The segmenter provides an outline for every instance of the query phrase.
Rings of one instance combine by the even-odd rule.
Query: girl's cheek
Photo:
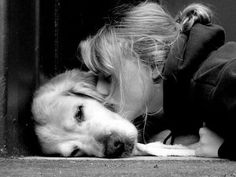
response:
[[[104,80],[103,79],[99,79],[99,81],[97,83],[96,90],[101,94],[105,96],[109,95],[110,87],[110,83],[108,83]]]

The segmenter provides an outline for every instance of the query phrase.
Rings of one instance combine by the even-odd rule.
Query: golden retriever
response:
[[[45,154],[58,154],[64,156],[90,156],[114,158],[121,157],[127,157],[133,155],[155,155],[164,156],[171,155],[192,156],[196,152],[180,145],[169,146],[171,145],[165,145],[160,142],[152,143],[146,145],[140,144],[137,141],[138,132],[135,126],[130,122],[111,110],[113,107],[106,104],[104,98],[96,92],[96,78],[93,74],[86,72],[82,72],[75,69],[58,75],[41,86],[35,93],[32,105],[32,111],[34,119],[36,123],[35,130],[41,144],[42,150]]]
[[[104,101],[101,95],[98,94],[95,90],[95,85],[96,79],[92,74],[78,71],[79,70],[70,70],[55,77],[41,87],[36,91],[33,102],[32,109],[33,114],[36,121],[36,134],[38,135],[40,143],[44,152],[48,154],[58,153],[64,156],[78,156],[85,155],[101,157],[122,157],[130,155],[133,152],[134,146],[137,141],[137,131],[134,125],[108,109],[103,105]]]

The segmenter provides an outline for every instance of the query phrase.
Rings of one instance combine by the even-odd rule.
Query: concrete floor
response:
[[[88,158],[53,158],[35,157],[13,158],[0,158],[0,177],[43,177],[41,176],[49,177],[69,177],[92,176],[97,177],[101,176],[110,177],[116,177],[120,176],[125,177],[150,177],[148,176],[159,177],[205,177],[236,177],[236,162],[226,160],[198,158],[192,157],[191,158],[173,157],[164,158],[158,157],[136,157],[121,159],[110,159]]]

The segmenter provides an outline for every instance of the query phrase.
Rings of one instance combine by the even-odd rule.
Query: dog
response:
[[[96,78],[93,74],[76,70],[71,70],[61,74],[53,78],[39,88],[36,92],[33,100],[32,109],[33,116],[36,123],[35,130],[44,153],[49,154],[59,154],[63,156],[80,156],[115,157],[124,157],[132,154],[134,147],[137,142],[137,130],[133,124],[105,107],[105,99],[95,91]]]
[[[57,154],[61,156],[71,157],[86,156],[104,157],[109,158],[126,157],[136,155],[147,155],[166,156],[171,155],[192,156],[196,153],[184,146],[178,145],[171,146],[158,142],[153,142],[146,145],[138,143],[138,132],[135,126],[130,122],[114,112],[111,105],[107,104],[104,98],[96,90],[97,77],[89,72],[84,72],[74,69],[63,73],[56,76],[41,86],[35,93],[32,105],[32,111],[35,122],[35,131],[40,143],[43,153],[48,154]]]

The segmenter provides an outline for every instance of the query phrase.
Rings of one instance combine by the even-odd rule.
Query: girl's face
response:
[[[153,112],[162,106],[162,94],[160,84],[154,85],[152,79],[150,72],[147,67],[137,62],[130,60],[125,60],[123,67],[124,67],[122,71],[123,79],[122,84],[116,84],[119,85],[114,91],[111,97],[107,102],[117,105],[121,105],[117,108],[119,114],[128,120],[132,120],[141,115],[147,112]],[[103,75],[99,75],[97,86],[97,91],[104,95],[109,95],[111,87],[110,81],[106,79]],[[118,88],[121,86],[123,88]]]

